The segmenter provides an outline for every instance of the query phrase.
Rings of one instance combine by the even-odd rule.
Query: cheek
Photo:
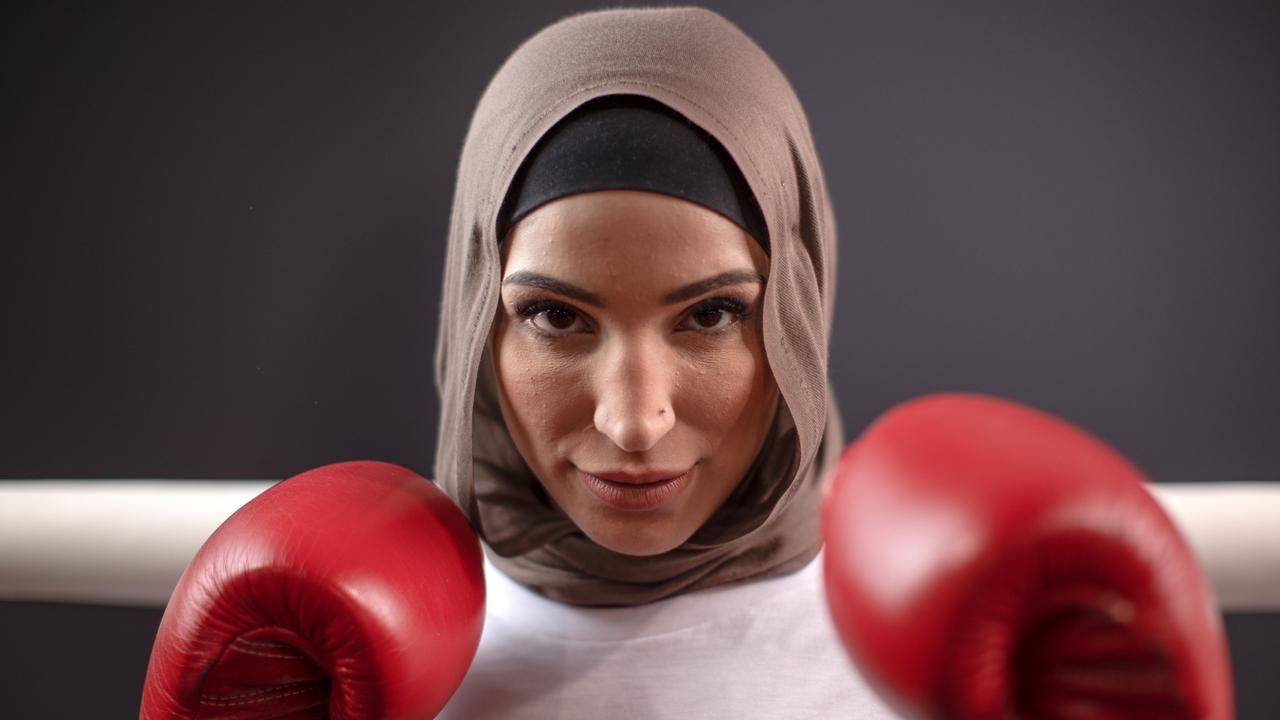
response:
[[[725,350],[708,363],[700,363],[690,369],[680,381],[680,397],[685,400],[684,418],[712,438],[715,444],[754,444],[759,429],[767,425],[773,381],[762,346],[744,343]]]
[[[496,338],[494,351],[495,369],[504,406],[503,410],[508,426],[519,442],[541,457],[550,451],[545,449],[573,430],[573,412],[582,399],[581,384],[582,374],[509,323],[504,323]]]

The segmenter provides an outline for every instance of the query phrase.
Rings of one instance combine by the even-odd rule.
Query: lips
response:
[[[638,472],[614,471],[582,471],[595,477],[617,483],[628,485],[642,485],[658,483],[676,478],[686,473],[689,469],[677,469],[675,470],[658,470]]]
[[[633,511],[652,510],[665,505],[682,493],[689,484],[694,468],[682,471],[654,471],[639,473],[624,473],[605,471],[598,475],[578,469],[579,474],[587,489],[602,502],[617,509]]]

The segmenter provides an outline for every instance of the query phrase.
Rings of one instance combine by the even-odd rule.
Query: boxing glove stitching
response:
[[[292,649],[293,646],[279,641],[264,641],[248,639],[243,637],[237,638],[237,642],[254,646],[284,648],[288,648]]]
[[[232,649],[238,652],[260,657],[284,659],[312,659],[306,654],[299,652],[289,653],[270,653],[239,646],[244,642],[250,642],[238,639],[232,643]],[[274,647],[281,649],[294,649],[287,645],[283,644],[275,644]]]
[[[224,703],[228,701],[239,700],[258,697],[295,688],[306,685],[313,685],[322,684],[315,681],[298,681],[296,682],[283,684],[274,688],[259,690],[239,694],[220,696],[211,698],[207,696],[202,698],[202,702],[210,704],[215,704]],[[289,694],[296,694],[297,691],[293,691]]]
[[[260,697],[244,700],[238,700],[227,702],[209,699],[202,697],[200,701],[202,705],[209,705],[223,707],[252,704],[269,700],[274,700],[295,695],[303,694],[315,689],[319,685],[313,683],[311,687],[278,694],[262,693]]]

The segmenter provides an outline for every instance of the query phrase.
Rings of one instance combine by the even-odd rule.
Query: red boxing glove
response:
[[[1234,715],[1228,652],[1215,599],[1188,546],[1145,488],[1142,472],[1099,440],[1055,417],[1011,402],[975,395],[936,395],[908,402],[886,413],[844,451],[824,490],[822,515],[826,591],[834,623],[856,664],[901,712],[930,718],[1002,720],[1006,718],[1163,718],[1226,720]]]
[[[241,508],[211,535],[184,572],[165,610],[151,656],[142,697],[141,718],[270,718],[417,719],[433,717],[455,692],[476,652],[484,620],[484,587],[481,549],[472,528],[446,495],[426,479],[397,466],[373,462],[349,462],[320,467],[277,484]]]

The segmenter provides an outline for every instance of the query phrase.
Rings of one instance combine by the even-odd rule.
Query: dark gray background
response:
[[[431,366],[446,227],[456,164],[469,115],[488,78],[522,38],[586,3],[270,3],[132,4],[122,8],[6,5],[0,24],[2,88],[0,259],[0,478],[278,478],[340,459],[381,458],[430,474],[437,413]],[[805,4],[713,2],[769,52],[792,80],[808,112],[840,225],[840,280],[831,373],[851,435],[894,402],[937,389],[980,390],[1020,399],[1082,424],[1116,445],[1160,481],[1280,481],[1280,15],[1271,4],[1141,2]],[[7,717],[135,716],[142,677],[160,610],[0,602],[0,693]],[[1272,716],[1279,710],[1280,614],[1229,615],[1241,718]]]

